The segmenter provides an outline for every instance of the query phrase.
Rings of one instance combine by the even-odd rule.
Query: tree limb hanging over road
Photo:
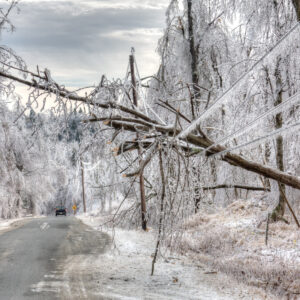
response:
[[[181,130],[173,126],[167,126],[149,117],[135,108],[131,108],[115,103],[111,101],[103,103],[96,101],[91,97],[85,97],[79,96],[75,93],[61,88],[57,83],[45,76],[41,82],[37,82],[31,72],[32,81],[25,80],[19,77],[0,71],[0,76],[20,83],[30,87],[47,91],[65,99],[80,102],[107,110],[112,109],[136,117],[131,119],[128,115],[120,116],[111,116],[97,117],[85,120],[84,122],[89,122],[104,121],[104,124],[117,130],[133,132],[148,133],[157,135],[170,142],[169,138],[176,136],[180,136]],[[295,176],[247,159],[237,154],[227,153],[219,159],[232,165],[255,173],[282,183],[294,188],[300,189],[300,178]],[[185,148],[186,152],[192,152],[193,145],[204,149],[212,146],[214,142],[203,134],[201,136],[189,133],[186,137],[179,139],[188,144],[189,146]],[[227,149],[219,144],[209,150],[207,154],[216,154]],[[139,144],[137,143],[135,148],[133,145],[131,149],[137,149]],[[140,142],[143,143],[142,134]],[[175,143],[174,138],[171,143]]]

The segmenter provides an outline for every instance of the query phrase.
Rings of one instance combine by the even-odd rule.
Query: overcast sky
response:
[[[131,46],[135,47],[137,60],[141,75],[148,75],[153,73],[157,70],[159,61],[156,51],[158,39],[161,37],[165,20],[165,10],[170,0],[71,0],[67,1],[59,0],[22,0],[19,5],[20,14],[13,13],[11,19],[17,30],[11,34],[3,33],[1,43],[13,48],[26,62],[29,69],[35,69],[37,64],[42,68],[46,67],[51,70],[52,77],[60,83],[70,87],[80,87],[98,83],[102,74],[106,74],[109,78],[124,78]],[[0,5],[4,2],[0,0]]]

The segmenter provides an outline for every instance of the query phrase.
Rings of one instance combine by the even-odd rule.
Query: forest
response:
[[[27,215],[51,215],[56,205],[64,204],[70,212],[75,203],[79,214],[84,213],[93,216],[101,216],[107,226],[155,231],[156,240],[153,246],[152,274],[156,261],[166,249],[192,255],[197,260],[256,287],[262,287],[278,295],[297,298],[300,293],[300,145],[300,0],[294,0],[171,0],[166,11],[165,28],[157,46],[160,62],[156,73],[141,79],[139,70],[145,62],[136,60],[135,49],[129,49],[128,66],[124,79],[110,79],[103,75],[98,85],[71,90],[55,80],[51,70],[28,65],[14,50],[5,45],[0,45],[0,87],[1,91],[0,114],[0,219],[18,218]],[[1,9],[0,28],[2,32],[15,30],[10,14],[18,5],[18,1],[11,0]],[[25,99],[15,93],[16,85],[27,86],[29,96]],[[273,260],[266,259],[271,255]]]

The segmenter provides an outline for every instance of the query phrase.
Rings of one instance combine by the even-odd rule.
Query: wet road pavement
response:
[[[0,299],[10,300],[33,299],[66,299],[65,294],[71,295],[63,290],[71,285],[64,281],[63,275],[64,271],[64,261],[75,255],[97,255],[105,252],[110,242],[109,238],[106,234],[96,231],[84,224],[79,220],[74,217],[69,217],[60,216],[53,217],[33,219],[29,221],[24,225],[16,229],[0,234]],[[53,282],[53,277],[57,278]]]

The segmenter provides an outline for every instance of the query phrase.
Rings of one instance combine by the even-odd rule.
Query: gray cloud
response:
[[[161,34],[164,23],[164,8],[153,5],[154,1],[138,1],[132,0],[116,1],[54,1],[25,1],[20,5],[21,13],[11,17],[17,29],[16,33],[3,35],[2,42],[16,50],[27,62],[29,66],[38,64],[52,70],[53,77],[63,81],[66,85],[79,86],[97,82],[103,72],[110,77],[122,77],[126,70],[128,54],[131,46],[135,46],[140,64],[141,72],[145,74],[152,72],[157,68],[158,60],[155,51],[157,40]]]

